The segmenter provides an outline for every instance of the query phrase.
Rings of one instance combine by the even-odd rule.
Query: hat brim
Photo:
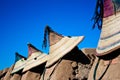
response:
[[[50,45],[50,50],[48,60],[46,64],[46,67],[49,67],[50,66],[61,58],[69,52],[83,40],[84,36],[79,36],[81,37],[65,37],[60,40],[60,41],[55,44],[51,46]]]
[[[47,60],[47,54],[43,53],[42,54],[39,52],[34,52],[36,53],[32,53],[32,55],[28,58],[25,66],[22,72],[25,72],[29,70],[42,64],[46,62]]]
[[[16,62],[12,71],[11,74],[15,73],[21,70],[25,67],[26,60],[22,59],[20,59],[20,60]]]
[[[114,15],[104,18],[103,21],[102,31],[100,37],[97,49],[96,50],[97,54],[95,55],[100,56],[105,55],[111,53],[113,51],[118,49],[119,47],[120,49],[120,21],[119,23],[120,19],[120,12],[118,13],[115,14],[117,15]]]

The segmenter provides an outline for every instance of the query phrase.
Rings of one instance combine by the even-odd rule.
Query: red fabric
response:
[[[30,46],[28,46],[28,57],[31,56],[32,52],[32,50]]]
[[[114,14],[114,7],[112,1],[113,0],[104,0],[104,16],[103,14],[104,18]]]
[[[33,47],[34,46],[28,45],[28,57],[32,55],[31,54],[38,51],[38,50]]]

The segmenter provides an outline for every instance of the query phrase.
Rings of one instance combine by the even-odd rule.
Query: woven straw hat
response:
[[[46,33],[48,31],[49,44],[49,48],[50,47],[48,60],[46,64],[46,67],[49,67],[56,62],[65,55],[69,52],[82,41],[84,37],[83,36],[73,37],[63,36],[55,32],[51,29],[49,29],[51,28],[47,26],[45,30]]]
[[[112,7],[116,5],[117,4],[113,4],[112,1],[113,0],[104,0],[104,14],[103,18],[102,29],[99,41],[98,46],[96,50],[97,54],[97,56],[100,56],[108,54],[115,50],[118,50],[116,49],[120,48],[120,12],[116,11],[116,13],[114,12],[114,8],[116,7]]]
[[[26,64],[23,70],[23,72],[24,72],[38,66],[46,62],[47,60],[47,54],[44,53],[36,48],[31,44],[29,42],[28,46],[29,52],[28,50],[29,53],[28,58],[26,62]]]
[[[24,68],[26,62],[26,58],[21,55],[17,53],[16,52],[16,57],[14,58],[16,58],[14,67],[11,73],[12,74],[18,72]]]

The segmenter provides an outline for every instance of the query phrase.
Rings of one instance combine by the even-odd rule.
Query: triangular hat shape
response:
[[[105,55],[111,53],[111,52],[120,48],[120,11],[119,13],[120,9],[120,0],[98,0],[96,8],[96,9],[95,13],[96,11],[96,16],[94,20],[95,20],[95,24],[97,24],[102,23],[101,28],[102,26],[102,29],[100,37],[98,44],[98,46],[96,50],[97,54],[95,55],[100,56]],[[97,11],[100,10],[100,11],[99,15]],[[101,18],[101,20],[103,21],[99,22]]]
[[[16,52],[15,63],[13,70],[12,70],[11,74],[18,72],[24,68],[26,62],[26,58],[25,57],[21,55]]]
[[[42,64],[46,62],[47,60],[47,54],[46,54],[39,50],[31,44],[29,42],[28,47],[28,58],[26,62],[26,64],[23,70],[23,72],[27,71]]]
[[[84,36],[70,37],[66,36],[62,36],[62,35],[57,33],[54,31],[48,26],[46,26],[45,31],[44,37],[44,41],[42,42],[44,42],[44,46],[46,46],[47,41],[45,40],[49,40],[49,49],[50,47],[49,51],[49,55],[48,60],[46,64],[46,67],[49,67],[56,62],[65,55],[69,52],[83,40]]]
[[[27,44],[28,48],[28,59],[33,53],[41,51],[38,49],[30,43]]]

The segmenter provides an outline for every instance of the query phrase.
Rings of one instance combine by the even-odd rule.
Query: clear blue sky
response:
[[[33,44],[36,47],[44,52],[49,52],[44,49],[42,49],[42,45],[44,30],[45,26],[48,25],[54,30],[61,34],[65,35],[66,36],[85,36],[85,38],[82,43],[79,44],[79,48],[81,49],[82,48],[89,47],[93,48],[97,47],[100,31],[96,27],[93,31],[92,26],[93,22],[91,21],[92,15],[93,17],[96,1],[94,0],[0,0],[0,70],[10,66],[14,63],[15,57],[15,52],[17,52],[21,54],[22,55],[27,57],[28,53],[28,49],[27,44],[29,42]]]

